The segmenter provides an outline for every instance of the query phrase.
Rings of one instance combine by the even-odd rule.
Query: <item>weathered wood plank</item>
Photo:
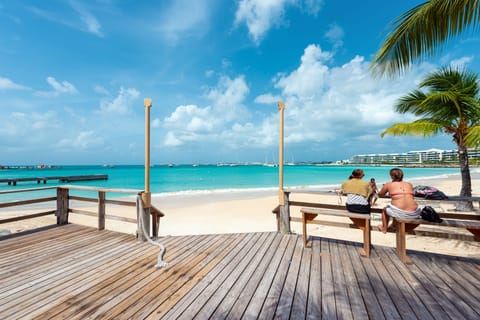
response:
[[[437,264],[430,261],[425,255],[421,255],[417,263],[419,268],[423,270],[428,269],[429,277],[444,294],[445,299],[440,300],[442,305],[446,303],[451,303],[459,310],[460,314],[456,315],[464,319],[479,319],[479,315],[476,310],[471,306],[478,305],[478,301],[474,302],[474,304],[470,306],[470,301],[472,301],[469,296],[464,294],[464,290],[455,283],[445,271],[448,266],[444,265],[440,269]],[[468,300],[464,300],[466,296]]]
[[[227,292],[223,292],[224,297],[223,301],[216,306],[212,303],[212,299],[203,307],[201,312],[197,315],[196,319],[202,319],[202,316],[211,313],[208,311],[209,305],[216,308],[213,318],[218,318],[237,319],[243,315],[257,289],[260,282],[263,277],[268,265],[274,256],[275,250],[269,250],[270,247],[278,247],[282,237],[280,234],[271,234],[263,243],[261,248],[257,252],[250,260],[242,273],[236,279],[232,278],[229,282],[234,284]]]
[[[128,274],[119,273],[115,274],[116,278],[114,282],[100,283],[95,286],[93,290],[85,291],[71,299],[69,303],[80,306],[78,308],[69,308],[69,313],[61,315],[70,319],[83,319],[86,317],[95,315],[100,318],[114,317],[129,309],[129,305],[133,309],[138,303],[142,302],[142,296],[147,293],[150,289],[155,288],[164,281],[170,281],[170,283],[182,275],[185,271],[181,268],[189,268],[202,261],[205,257],[207,252],[211,252],[211,245],[214,250],[221,240],[206,237],[191,248],[188,248],[172,260],[168,260],[171,265],[166,269],[157,269],[153,267],[155,262],[154,260],[147,264],[142,265],[135,269],[129,270]],[[90,305],[90,308],[81,308],[82,304]],[[193,250],[199,254],[194,256],[189,249]]]
[[[330,250],[337,253],[331,256],[333,276],[334,290],[336,304],[337,318],[340,319],[353,319],[352,309],[351,311],[350,305],[345,278],[343,270],[342,260],[339,251],[339,241],[330,241]]]
[[[289,242],[284,254],[280,262],[279,267],[276,271],[276,273],[269,291],[266,299],[259,316],[259,319],[272,319],[274,316],[277,309],[278,304],[285,282],[289,269],[289,265],[296,247],[298,249],[300,240],[295,236],[285,235],[292,238]]]
[[[354,247],[352,243],[347,244],[344,242],[340,242],[338,245],[340,261],[341,265],[340,267],[343,271],[345,279],[345,286],[348,293],[349,303],[349,307],[354,318],[364,319],[368,319],[368,314],[364,303],[362,297],[362,295],[359,284],[355,275],[354,268],[352,263],[352,259],[348,253],[347,246],[352,246]]]
[[[335,319],[337,318],[335,294],[334,288],[334,284],[332,266],[332,261],[329,244],[328,240],[322,238],[321,247],[321,258],[322,280],[321,284],[322,298],[322,318],[329,319]]]
[[[348,254],[353,267],[354,271],[364,304],[370,319],[386,319],[381,308],[379,301],[368,276],[368,273],[362,261],[366,260],[359,256],[355,246],[349,245],[347,248]]]
[[[322,297],[321,286],[322,278],[321,261],[320,246],[320,242],[319,238],[312,238],[311,256],[312,254],[311,261],[310,274],[309,291],[306,312],[306,320],[315,320],[321,318],[321,303]]]
[[[296,286],[297,281],[300,268],[303,248],[303,243],[299,242],[298,241],[290,263],[284,285],[277,307],[275,314],[275,319],[289,319],[290,317]]]
[[[273,282],[276,273],[280,265],[283,256],[287,248],[288,243],[291,241],[292,237],[286,236],[282,236],[281,241],[278,245],[276,250],[274,250],[274,255],[269,262],[267,267],[255,292],[252,297],[251,301],[248,306],[243,315],[242,319],[256,319],[260,313],[263,306],[265,302],[270,288]],[[220,315],[220,312],[216,312],[213,316]]]
[[[292,319],[366,319],[477,319],[480,315],[476,307],[480,302],[480,260],[411,251],[417,263],[408,267],[398,259],[393,248],[375,246],[370,259],[360,257],[357,252],[360,243],[312,237],[312,247],[304,250],[300,236],[268,233],[168,237],[161,240],[168,248],[165,258],[171,265],[165,269],[154,269],[159,247],[135,240],[133,236],[74,225],[67,225],[50,229],[0,240],[0,279],[0,319],[8,319],[180,319],[239,319],[271,319],[277,317]]]
[[[249,261],[248,257],[256,252],[264,241],[267,235],[265,234],[259,237],[252,247],[246,249],[236,255],[234,260],[226,266],[223,272],[203,290],[202,295],[197,297],[188,306],[177,319],[192,319],[196,317],[202,309],[209,301],[212,297],[216,301],[224,296],[227,285],[232,285],[231,282],[235,280],[244,269]],[[219,291],[216,298],[214,296],[217,292],[218,289]],[[214,302],[213,310],[217,306]],[[233,274],[235,276],[228,277]],[[221,291],[222,285],[224,289]]]
[[[168,300],[166,301],[168,310],[162,308],[164,306],[159,306],[155,312],[155,314],[152,313],[151,317],[157,315],[165,319],[176,319],[188,308],[191,303],[201,295],[203,295],[204,290],[213,282],[220,282],[222,277],[226,277],[228,274],[228,267],[236,258],[239,253],[248,250],[248,247],[257,241],[262,234],[256,233],[258,234],[250,234],[243,238],[241,242],[230,252],[228,256],[215,267],[201,282],[193,288],[186,290],[182,298],[176,302]]]
[[[141,298],[144,305],[138,304],[137,308],[128,307],[128,309],[115,317],[144,319],[154,311],[157,305],[164,301],[166,297],[173,295],[178,290],[182,288],[186,283],[191,282],[199,281],[207,274],[242,240],[243,236],[235,235],[224,235],[217,244],[211,246],[208,250],[211,250],[211,254],[207,251],[199,253],[198,259],[201,259],[199,263],[195,263],[191,265],[189,270],[187,271],[182,270],[182,274],[176,279],[169,279],[161,283],[157,290],[149,292],[142,296]],[[203,259],[201,257],[202,255],[206,255]],[[159,292],[161,292],[161,297],[159,296]]]

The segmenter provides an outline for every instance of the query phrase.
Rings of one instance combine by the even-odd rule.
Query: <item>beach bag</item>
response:
[[[422,219],[431,222],[439,223],[443,222],[443,221],[435,210],[430,206],[425,206],[422,210],[420,214]]]
[[[428,186],[418,185],[420,186],[415,186],[413,192],[414,192],[414,196],[419,197],[424,197],[425,199],[438,200],[444,200],[448,198],[443,192],[434,187]]]

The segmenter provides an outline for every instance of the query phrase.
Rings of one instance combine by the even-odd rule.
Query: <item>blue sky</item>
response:
[[[348,159],[355,154],[403,152],[433,148],[454,149],[450,136],[439,136],[429,139],[406,137],[380,137],[380,133],[395,122],[412,121],[412,117],[395,114],[392,107],[398,97],[413,89],[420,79],[435,68],[452,64],[465,66],[477,73],[479,69],[477,55],[479,42],[476,33],[468,33],[450,42],[437,55],[413,66],[408,73],[393,79],[374,79],[367,70],[372,58],[390,29],[390,23],[401,14],[423,1],[345,0],[238,0],[120,1],[108,0],[86,1],[69,0],[31,1],[2,1],[0,10],[0,164],[142,164],[144,153],[144,98],[152,97],[151,122],[151,163],[205,163],[247,161],[276,161],[278,156],[278,100],[285,101],[285,161],[322,161]]]

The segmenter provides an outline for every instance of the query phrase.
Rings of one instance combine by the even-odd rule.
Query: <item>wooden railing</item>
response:
[[[144,190],[102,188],[81,186],[67,186],[48,187],[16,190],[0,191],[0,195],[4,194],[19,193],[32,193],[40,191],[56,189],[56,195],[54,196],[0,203],[0,208],[23,206],[28,205],[56,201],[55,209],[47,209],[37,212],[14,217],[0,219],[0,224],[2,224],[55,214],[58,225],[68,224],[69,213],[98,217],[98,229],[101,230],[105,229],[105,219],[114,220],[137,224],[137,236],[143,239],[143,232],[140,230],[138,222],[140,214],[152,215],[152,236],[158,236],[160,218],[165,215],[155,207],[148,208],[141,213],[135,200],[130,201],[110,199],[106,197],[107,193],[117,193],[135,195],[137,202]],[[120,205],[121,206],[136,207],[137,217],[135,218],[122,217],[106,213],[106,204]],[[70,200],[93,203],[97,203],[97,211],[91,211],[80,208],[72,208]],[[96,198],[71,195],[70,190],[75,190],[98,193]]]
[[[332,192],[303,190],[299,191],[295,190],[284,190],[284,205],[280,205],[274,208],[272,211],[277,217],[277,231],[284,233],[291,233],[291,222],[302,222],[301,217],[292,217],[290,214],[290,208],[294,206],[299,207],[325,208],[330,209],[345,209],[344,205],[327,204],[316,202],[294,201],[290,200],[290,195],[295,194],[332,195]],[[480,214],[459,213],[439,212],[440,217],[448,219],[473,220],[480,221]],[[448,202],[471,201],[473,202],[480,201],[480,197],[464,197],[452,196],[445,200],[436,200],[426,199],[428,200],[421,199],[422,204],[428,205],[432,202]],[[381,213],[383,209],[379,208],[372,208],[371,213]]]

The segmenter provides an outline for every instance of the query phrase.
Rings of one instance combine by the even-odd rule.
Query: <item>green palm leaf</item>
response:
[[[372,61],[371,69],[375,75],[382,75],[386,74],[391,75],[403,72],[412,62],[425,56],[429,56],[433,55],[443,42],[462,33],[467,28],[477,26],[480,18],[480,0],[430,0],[413,8],[402,15],[393,22],[393,30],[388,36]]]

